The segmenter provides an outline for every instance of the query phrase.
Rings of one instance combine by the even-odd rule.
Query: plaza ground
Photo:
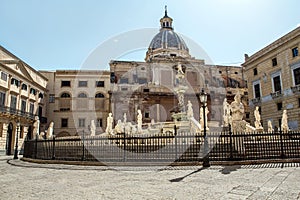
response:
[[[209,168],[203,168],[200,166],[180,166],[174,167],[166,166],[154,167],[120,167],[98,166],[85,166],[54,164],[39,164],[26,162],[19,160],[13,160],[11,156],[0,156],[0,199],[112,199],[300,199],[300,163],[284,163],[253,165],[213,166]]]

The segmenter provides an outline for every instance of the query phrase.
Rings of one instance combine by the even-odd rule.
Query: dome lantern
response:
[[[173,19],[168,16],[167,13],[167,6],[165,6],[165,15],[164,17],[160,19],[161,27],[161,29],[169,29],[173,30],[172,25]]]

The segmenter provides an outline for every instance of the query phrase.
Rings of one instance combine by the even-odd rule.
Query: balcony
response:
[[[255,105],[257,105],[261,103],[261,98],[259,97],[257,98],[251,99],[251,102]]]
[[[33,120],[35,116],[33,113],[25,112],[24,111],[12,108],[1,105],[0,106],[0,112],[3,114],[16,116],[25,118]]]
[[[274,99],[279,98],[283,96],[283,93],[282,95],[281,90],[277,91],[273,93],[270,93],[270,94],[273,100]]]
[[[294,93],[299,93],[300,91],[300,85],[296,85],[296,86],[291,87],[291,89],[293,92]]]

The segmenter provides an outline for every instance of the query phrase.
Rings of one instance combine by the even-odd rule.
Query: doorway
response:
[[[12,155],[13,139],[12,141],[13,129],[13,125],[14,124],[10,123],[9,124],[7,131],[6,147],[6,155]]]

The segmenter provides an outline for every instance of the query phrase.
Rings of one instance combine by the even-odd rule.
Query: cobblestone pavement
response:
[[[281,199],[300,199],[300,163],[272,164],[236,166],[214,166],[204,169],[199,166],[163,167],[116,167],[94,166],[82,166],[42,164],[29,163],[19,160],[12,160],[12,157],[0,156],[0,199],[112,199]]]

